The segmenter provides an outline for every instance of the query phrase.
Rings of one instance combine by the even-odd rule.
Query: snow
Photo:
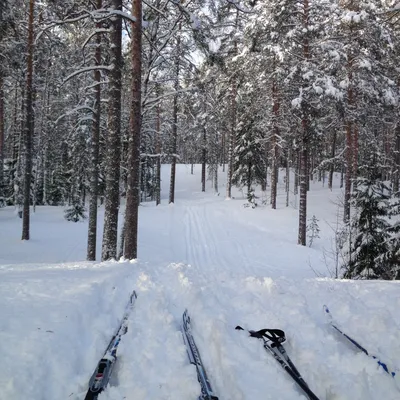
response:
[[[118,360],[109,388],[99,396],[99,400],[197,399],[199,391],[195,368],[188,361],[180,330],[181,315],[187,307],[192,319],[193,334],[214,390],[222,400],[267,399],[293,400],[306,398],[275,360],[265,352],[260,341],[234,329],[237,324],[247,329],[277,328],[285,330],[287,352],[313,391],[323,400],[399,399],[400,319],[399,282],[334,280],[329,277],[330,261],[324,259],[324,249],[330,249],[336,217],[336,204],[341,194],[338,184],[332,192],[317,182],[313,183],[308,200],[308,215],[319,219],[320,238],[315,239],[312,248],[297,246],[298,199],[291,195],[289,208],[285,207],[283,173],[280,177],[277,211],[260,204],[266,195],[256,190],[260,207],[244,207],[246,194],[234,189],[232,201],[224,201],[225,187],[221,187],[221,195],[214,194],[208,181],[206,193],[200,192],[201,167],[196,165],[194,175],[190,175],[190,166],[177,165],[176,203],[172,206],[167,202],[170,167],[163,166],[163,204],[143,203],[140,209],[139,259],[135,261],[85,262],[87,222],[71,223],[63,220],[63,209],[56,207],[38,207],[32,216],[30,241],[20,241],[21,221],[11,207],[0,209],[0,351],[2,358],[0,368],[0,399],[84,399],[89,378],[117,327],[133,288],[138,295],[128,326],[118,349]],[[328,325],[322,307],[326,303],[339,327],[398,373],[394,379],[384,372],[373,359],[344,342]],[[225,183],[225,174],[221,172],[219,183]],[[103,219],[104,210],[100,208],[99,222]],[[316,279],[313,270],[324,276]],[[101,222],[98,231],[101,237]]]

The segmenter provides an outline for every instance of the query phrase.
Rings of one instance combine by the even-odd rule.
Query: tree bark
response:
[[[303,141],[302,146],[300,150],[300,191],[299,214],[299,223],[298,244],[306,246],[306,236],[307,214],[307,183],[308,179],[307,168],[307,145],[306,141]]]
[[[278,142],[279,129],[278,124],[279,112],[279,108],[278,91],[276,83],[274,78],[272,85],[273,109],[273,122],[272,145],[272,152],[271,175],[271,205],[272,209],[276,209],[277,192],[278,176]]]
[[[309,115],[307,115],[307,109],[303,110],[302,123],[302,133],[300,153],[300,191],[299,214],[298,244],[306,246],[307,208],[307,192],[309,188],[309,162],[308,158],[309,140]],[[308,22],[309,12],[309,4],[308,0],[303,0],[304,11],[303,20],[304,27],[308,30],[309,20]],[[310,60],[311,58],[309,43],[306,35],[303,41],[303,55],[306,60]]]
[[[300,165],[300,152],[297,148],[296,153],[296,155],[294,179],[294,195],[297,195],[298,193],[299,183]]]
[[[353,149],[353,160],[352,173],[355,178],[357,178],[358,168],[358,152],[359,148],[358,143],[359,145],[359,139],[358,128],[356,124],[354,124],[353,133],[353,143],[352,141]]]
[[[160,101],[157,106],[157,110],[156,131],[156,151],[157,155],[156,170],[156,205],[159,205],[161,202],[161,106]],[[157,90],[157,97],[160,95],[159,90]]]
[[[334,129],[333,134],[332,144],[331,153],[331,157],[332,161],[329,169],[328,186],[328,187],[331,191],[333,187],[333,177],[335,168],[335,164],[333,160],[336,154],[336,147],[337,133],[336,129]]]
[[[232,188],[233,166],[233,158],[234,146],[236,139],[236,97],[237,93],[236,82],[233,77],[232,87],[231,102],[232,115],[232,119],[231,128],[228,137],[228,151],[227,174],[227,189],[226,196],[229,200],[232,196]]]
[[[125,219],[125,234],[124,257],[129,260],[137,258],[138,226],[138,216],[140,200],[139,184],[140,174],[140,145],[141,123],[141,85],[142,63],[141,55],[142,51],[142,0],[132,0],[132,12],[136,22],[131,24],[132,30],[132,98],[130,122],[129,156],[128,160],[129,170],[128,178],[127,199]]]
[[[1,65],[0,67],[0,198],[4,196],[4,185],[5,187],[4,180],[4,125],[5,127],[4,120],[4,92],[3,85],[4,87],[3,70]],[[1,208],[1,203],[0,206]]]
[[[118,234],[119,189],[120,169],[121,137],[120,138],[121,123],[121,87],[122,53],[122,19],[118,16],[114,16],[111,20],[111,33],[110,37],[111,45],[111,50],[113,67],[109,75],[109,106],[107,148],[106,159],[106,179],[105,202],[105,211],[102,250],[102,261],[116,258]],[[113,8],[122,13],[122,0],[112,0]]]
[[[286,152],[286,180],[285,184],[286,190],[286,207],[290,206],[289,205],[290,191],[290,149],[288,148]]]
[[[4,129],[5,125],[4,120],[5,116],[4,111],[4,70],[3,72],[4,59],[0,67],[0,198],[4,196],[5,192],[4,171]],[[2,44],[5,33],[6,24],[3,20],[5,12],[6,12],[5,7],[6,5],[0,0],[0,44]],[[2,199],[0,199],[0,207],[2,206]]]
[[[93,262],[96,258],[97,226],[98,194],[99,169],[100,127],[101,105],[101,74],[100,70],[94,70],[94,80],[96,84],[95,88],[94,109],[93,122],[91,139],[91,165],[90,188],[89,218],[88,231],[87,260]],[[101,35],[99,32],[96,36],[95,63],[97,65],[101,65]],[[102,9],[102,0],[97,0],[96,9]],[[97,23],[95,28],[100,29],[102,25],[101,23]]]
[[[400,175],[399,171],[400,165],[400,123],[398,123],[395,129],[395,141],[394,162],[394,172],[392,176],[393,190],[394,193],[397,193],[399,190],[399,179]]]
[[[33,30],[35,0],[30,0],[29,5],[28,36],[28,47],[27,70],[26,95],[26,114],[25,137],[25,162],[24,185],[23,217],[22,240],[30,240],[30,200],[32,169],[32,146],[34,130],[33,90],[33,70],[34,34]]]
[[[206,180],[206,167],[207,149],[206,150],[207,142],[206,129],[207,128],[203,127],[203,136],[202,155],[202,172],[201,176],[202,186],[202,192],[205,192]]]
[[[170,186],[169,199],[169,203],[174,203],[175,199],[175,184],[176,180],[177,142],[177,134],[178,112],[178,96],[179,84],[180,62],[180,37],[181,25],[179,25],[177,40],[176,48],[175,67],[175,77],[174,88],[175,92],[173,100],[173,123],[171,137],[172,141],[171,146],[172,157],[171,166]]]

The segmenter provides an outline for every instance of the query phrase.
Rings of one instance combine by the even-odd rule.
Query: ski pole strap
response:
[[[250,330],[249,332],[251,337],[260,338],[260,339],[264,339],[264,338],[270,341],[275,345],[279,345],[283,344],[286,340],[285,334],[283,330],[277,329],[263,329],[256,331]],[[245,330],[240,326],[238,326],[234,329],[241,330]]]

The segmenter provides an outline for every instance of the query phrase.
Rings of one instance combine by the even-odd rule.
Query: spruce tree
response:
[[[345,268],[344,278],[375,279],[390,279],[390,263],[388,255],[390,252],[390,230],[391,226],[387,219],[389,207],[389,189],[384,183],[370,177],[357,179],[355,190],[353,196],[353,205],[357,211],[351,222],[351,231],[354,236],[349,253],[349,260]]]

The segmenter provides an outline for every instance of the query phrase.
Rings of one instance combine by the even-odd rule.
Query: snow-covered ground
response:
[[[180,330],[182,313],[187,307],[191,316],[193,333],[214,390],[221,400],[262,400],[271,399],[290,400],[306,398],[276,361],[262,348],[262,342],[234,329],[237,324],[249,329],[278,328],[286,332],[288,353],[311,388],[320,399],[340,400],[394,400],[400,398],[400,282],[334,280],[329,277],[333,267],[330,258],[340,188],[331,192],[320,183],[314,183],[309,196],[308,214],[318,217],[321,238],[315,240],[312,248],[297,246],[297,212],[293,195],[290,207],[286,208],[282,181],[277,211],[264,206],[249,209],[242,194],[236,190],[234,199],[225,201],[225,187],[221,186],[221,195],[214,195],[209,182],[206,194],[200,191],[200,169],[197,165],[193,176],[189,167],[181,164],[178,168],[176,204],[167,205],[169,168],[163,167],[163,203],[157,207],[152,203],[144,203],[140,208],[139,259],[135,262],[86,262],[87,222],[73,223],[64,221],[62,208],[38,207],[31,220],[31,241],[20,242],[21,222],[11,207],[0,210],[0,399],[14,400],[83,399],[89,379],[119,322],[131,292],[135,289],[138,296],[128,329],[118,349],[118,361],[111,384],[98,399],[173,400],[196,400],[200,391],[195,368],[188,361]],[[398,374],[393,380],[373,359],[345,343],[326,322],[322,309],[324,304],[328,305],[338,324]],[[220,183],[226,180],[222,171]]]

